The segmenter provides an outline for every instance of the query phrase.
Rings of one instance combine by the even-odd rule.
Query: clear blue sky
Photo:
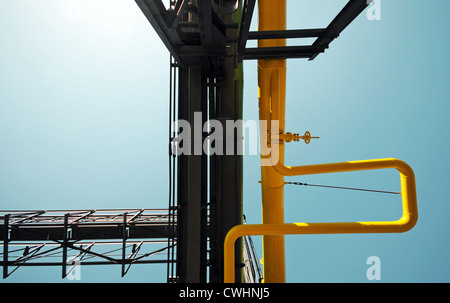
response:
[[[133,0],[58,1],[4,0],[0,6],[0,209],[166,208],[168,203],[167,142],[169,55]],[[446,172],[450,169],[448,131],[450,127],[449,61],[450,45],[446,39],[448,35],[450,3],[436,0],[429,1],[381,0],[381,20],[368,21],[364,12],[315,61],[288,60],[286,131],[305,133],[306,129],[321,139],[310,144],[291,143],[287,146],[286,165],[297,165],[392,157],[401,159],[411,165],[416,175],[419,212],[419,221],[412,231],[402,234],[292,236],[286,236],[287,282],[366,282],[367,257],[378,256],[381,261],[381,282],[450,282],[449,203]],[[302,187],[290,185],[285,190],[285,222],[315,222],[381,220],[396,220],[401,214],[400,196]],[[325,27],[346,2],[342,0],[288,1],[288,25],[289,29]],[[399,190],[399,178],[394,170],[291,178],[292,180],[319,184]],[[165,265],[133,266],[125,278],[121,280],[119,267],[83,267],[81,282],[165,282]],[[261,205],[259,159],[255,156],[244,156],[244,210],[248,223],[261,223]],[[245,66],[244,120],[258,119],[256,62],[248,61]],[[60,268],[20,268],[3,282],[60,282]],[[256,236],[254,240],[261,258],[261,238]],[[256,17],[251,27],[256,28]]]

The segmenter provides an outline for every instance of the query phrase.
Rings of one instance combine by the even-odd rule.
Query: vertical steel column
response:
[[[217,79],[216,88],[217,92],[216,109],[216,119],[221,122],[224,133],[223,151],[223,155],[216,156],[214,160],[215,178],[215,206],[216,210],[215,214],[216,226],[214,230],[215,268],[211,278],[213,282],[223,282],[224,257],[223,252],[223,244],[228,231],[236,225],[242,224],[243,211],[242,198],[242,188],[243,160],[242,154],[238,152],[238,140],[242,140],[243,135],[241,129],[226,130],[227,121],[234,123],[239,120],[242,120],[243,94],[243,75],[242,64],[238,64],[237,51],[237,43],[231,43],[226,50],[226,74],[222,77]],[[236,242],[235,251],[236,257],[236,282],[242,282],[242,264],[242,239]],[[240,21],[239,10],[235,14],[224,16],[224,22],[228,24]],[[227,37],[236,38],[238,34],[238,29],[227,29]],[[229,145],[233,145],[232,153],[227,153]]]
[[[187,217],[185,209],[187,187],[186,183],[187,173],[187,155],[181,154],[178,157],[176,171],[177,169],[177,179],[176,184],[178,212],[177,220],[178,222],[177,253],[176,258],[177,262],[176,271],[179,282],[186,282],[186,264],[187,260],[186,256],[187,238]],[[188,109],[187,103],[189,87],[189,83],[188,79],[189,75],[188,68],[180,67],[178,77],[179,78],[178,85],[178,120],[186,119],[185,114]],[[186,142],[182,143],[186,145]]]
[[[127,215],[126,211],[123,215],[122,238],[122,251],[121,270],[121,276],[124,277],[125,273],[125,262],[126,250],[127,232]]]
[[[68,218],[69,214],[65,214],[64,217],[63,237],[63,242],[62,246],[63,251],[62,258],[62,278],[64,279],[67,275],[66,269],[67,265],[67,254],[68,234]]]
[[[202,71],[201,78],[201,89],[200,93],[201,97],[201,114],[202,112],[201,127],[202,131],[201,140],[202,149],[201,156],[201,189],[200,212],[200,228],[201,232],[200,237],[200,281],[204,283],[207,282],[207,271],[208,261],[207,263],[208,256],[207,252],[208,244],[208,189],[208,175],[209,171],[208,166],[208,155],[206,150],[204,150],[204,140],[206,136],[203,133],[203,127],[207,121],[208,117],[208,102],[207,79]]]
[[[176,114],[177,104],[177,96],[176,92],[178,87],[178,83],[177,74],[178,66],[172,56],[170,56],[170,67],[169,114],[169,190],[168,223],[168,242],[167,255],[168,259],[167,266],[167,282],[170,283],[177,282],[177,279],[175,271],[175,261],[176,237],[177,224],[176,219],[177,206],[176,199],[176,177],[177,173],[176,166],[177,161],[176,152],[176,147],[173,143],[173,139],[172,126],[177,118]]]
[[[209,182],[210,190],[209,188],[210,218],[209,229],[210,233],[209,252],[209,282],[214,283],[220,282],[222,278],[222,272],[220,268],[221,261],[220,256],[220,244],[218,238],[219,223],[220,201],[219,197],[220,191],[220,186],[217,166],[219,155],[214,154],[209,156]],[[217,120],[217,106],[216,102],[218,99],[218,91],[217,87],[219,80],[214,77],[210,77],[208,84],[208,116],[210,120]]]
[[[8,214],[7,213],[4,217],[3,236],[3,279],[6,279],[8,276],[8,264],[9,238],[9,219],[10,215]]]
[[[200,133],[200,139],[194,129],[201,127],[201,121],[198,120],[201,113],[201,69],[197,67],[193,67],[189,69],[189,110],[187,114],[188,121],[190,122],[192,134],[192,145],[191,154],[187,158],[188,172],[187,185],[188,187],[186,208],[188,217],[187,228],[188,241],[187,246],[187,282],[192,282],[196,283],[201,282],[202,273],[201,268],[201,210],[202,186],[201,182],[202,178],[202,155],[195,154],[199,149],[202,153],[202,142]]]
[[[187,146],[187,142],[183,142],[183,151],[190,149],[190,154],[184,154],[179,156],[180,167],[178,167],[179,171],[178,196],[180,208],[178,217],[180,230],[179,229],[178,254],[178,265],[180,265],[179,277],[181,282],[205,282],[206,276],[206,260],[202,260],[206,252],[205,244],[206,230],[202,230],[203,214],[202,207],[205,188],[202,184],[205,163],[203,154],[202,125],[202,106],[204,94],[202,91],[204,87],[202,84],[202,71],[200,67],[184,67],[180,69],[180,91],[179,118],[187,121],[191,126],[191,146]]]

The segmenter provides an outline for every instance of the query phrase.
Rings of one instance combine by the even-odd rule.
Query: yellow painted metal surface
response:
[[[291,167],[287,167],[281,164],[275,167],[282,173],[289,176],[298,175],[330,173],[393,168],[399,171],[401,179],[401,188],[403,212],[401,218],[396,221],[389,221],[326,223],[300,223],[237,225],[229,231],[226,237],[224,247],[224,279],[225,283],[234,283],[234,242],[240,237],[247,235],[262,235],[266,236],[273,235],[312,234],[337,234],[360,233],[398,233],[405,232],[413,228],[417,221],[418,217],[417,201],[414,172],[409,165],[402,161],[395,159],[390,158],[386,159],[382,159],[358,161],[303,166]]]
[[[278,120],[280,130],[284,130],[284,125],[286,74],[286,60],[278,59],[272,60],[258,60],[259,111],[259,117],[261,121],[267,121],[270,127],[270,120]],[[261,173],[262,199],[262,220],[263,224],[280,224],[284,223],[284,178],[281,174],[277,173],[273,167],[269,166],[261,166]],[[285,282],[285,251],[284,236],[280,235],[271,236],[263,236],[263,257],[264,261],[263,272],[265,282]],[[258,31],[277,30],[286,30],[286,0],[280,0],[276,1],[270,0],[258,0],[259,14]],[[286,46],[286,40],[284,39],[270,40],[258,40],[258,47],[265,47]],[[284,144],[279,144],[274,148],[278,148],[279,161],[284,162]]]

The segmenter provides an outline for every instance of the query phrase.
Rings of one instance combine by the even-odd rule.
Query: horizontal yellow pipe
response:
[[[393,158],[388,158],[384,159],[380,159],[364,160],[343,162],[311,165],[289,167],[279,162],[273,166],[276,171],[282,175],[287,176],[293,176],[319,174],[355,171],[368,170],[392,168],[399,170],[401,174],[414,178],[414,173],[410,166],[403,161]]]
[[[234,243],[240,237],[247,235],[277,235],[310,234],[338,234],[361,233],[398,233],[405,232],[413,228],[418,219],[417,202],[414,173],[410,166],[401,160],[391,159],[382,159],[346,162],[293,167],[287,167],[283,165],[276,165],[276,170],[282,174],[289,176],[298,175],[330,173],[391,168],[395,168],[400,172],[403,213],[401,218],[395,221],[355,222],[331,223],[300,223],[239,225],[232,228],[228,233],[225,239],[224,248],[224,281],[227,283],[234,283],[234,265],[235,261],[234,250]]]

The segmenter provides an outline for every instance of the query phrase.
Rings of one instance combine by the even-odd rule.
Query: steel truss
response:
[[[250,32],[249,29],[252,18],[256,0],[244,0],[243,15],[240,28],[239,43],[239,60],[270,59],[284,59],[301,58],[313,60],[321,53],[328,49],[331,42],[338,37],[343,30],[372,2],[367,0],[349,0],[342,10],[338,14],[329,24],[326,28],[312,29],[300,29],[276,31],[260,31]],[[290,39],[293,38],[317,38],[311,45],[293,46],[268,47],[246,48],[247,40],[282,39]]]
[[[6,278],[19,268],[23,266],[61,266],[63,279],[78,265],[107,265],[114,264],[121,265],[121,272],[122,278],[128,272],[132,264],[165,263],[173,262],[164,252],[169,249],[174,250],[176,246],[176,214],[171,214],[170,219],[167,210],[157,209],[124,209],[120,210],[36,211],[0,211],[0,232],[3,243],[3,251],[0,255],[0,264],[3,269],[3,278]],[[165,257],[161,258],[162,253]]]
[[[350,0],[326,28],[300,29],[277,31],[249,31],[255,6],[257,0],[242,0],[242,16],[240,24],[226,24],[212,8],[212,1],[194,0],[185,0],[171,1],[170,8],[166,10],[161,0],[135,0],[160,37],[167,48],[178,63],[185,66],[198,65],[208,70],[217,72],[220,68],[221,60],[225,55],[225,44],[238,43],[237,55],[239,60],[276,59],[303,58],[313,60],[321,53],[328,49],[331,42],[338,37],[341,33],[371,2],[367,0]],[[317,38],[311,45],[291,46],[246,48],[247,40],[284,39],[294,39],[296,38]],[[239,27],[239,33],[237,41],[226,35],[226,29]]]

